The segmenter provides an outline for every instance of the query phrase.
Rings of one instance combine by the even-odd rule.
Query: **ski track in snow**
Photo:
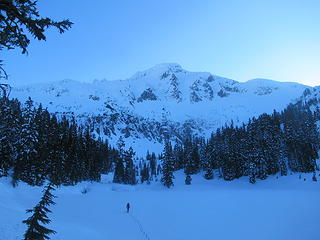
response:
[[[130,214],[130,216],[133,220],[139,227],[139,229],[142,234],[146,240],[150,240],[150,238],[146,232],[145,231],[141,223],[135,216],[130,213],[129,216]]]

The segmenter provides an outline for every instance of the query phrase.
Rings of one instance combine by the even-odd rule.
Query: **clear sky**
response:
[[[206,71],[240,81],[244,81],[254,78],[266,78],[282,81],[294,81],[310,85],[320,85],[320,0],[94,0],[90,1],[78,0],[39,0],[40,14],[57,19],[68,18],[75,23],[73,28],[61,36],[54,30],[49,30],[47,42],[33,41],[29,49],[29,56],[21,55],[19,51],[2,51],[0,58],[5,60],[6,69],[10,76],[10,82],[20,85],[24,83],[53,81],[67,78],[82,81],[91,81],[95,79],[121,79],[129,77],[137,71],[146,69],[160,63],[169,62],[179,63],[184,69],[192,71]]]

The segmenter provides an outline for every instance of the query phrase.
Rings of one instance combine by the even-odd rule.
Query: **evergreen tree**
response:
[[[213,171],[211,167],[208,167],[205,169],[206,171],[204,175],[204,178],[208,180],[210,180],[214,178]]]
[[[125,164],[124,177],[124,182],[125,184],[129,184],[133,185],[136,184],[136,180],[135,167],[133,161],[133,157],[135,153],[134,154],[133,150],[131,146],[129,149],[130,150],[124,151],[124,160]]]
[[[191,183],[192,179],[190,175],[186,175],[185,182],[186,185],[191,185]]]
[[[56,203],[52,200],[55,196],[50,192],[55,189],[53,188],[52,184],[50,184],[44,189],[44,193],[39,203],[32,209],[27,210],[27,213],[32,213],[32,215],[27,219],[23,221],[27,226],[28,227],[24,235],[24,240],[41,240],[50,239],[49,236],[50,234],[54,234],[57,233],[53,230],[49,229],[42,225],[48,224],[52,221],[48,218],[47,213],[51,213],[51,210],[48,209],[48,205],[49,206]]]
[[[124,150],[125,144],[122,136],[121,135],[117,142],[117,147],[118,153],[116,157],[114,174],[113,181],[115,183],[125,183],[126,181],[124,161],[125,153],[125,148]]]
[[[192,146],[192,150],[189,161],[190,161],[191,169],[191,174],[195,174],[199,172],[200,168],[200,158],[197,144],[194,144],[193,148]]]
[[[56,115],[53,115],[50,120],[49,124],[48,139],[48,153],[47,160],[49,167],[49,177],[50,181],[54,184],[59,185],[63,182],[64,178],[63,174],[65,173],[65,165],[66,161],[64,161],[65,157],[63,152],[61,135],[59,123],[57,118]],[[77,172],[81,169],[78,162],[77,167]],[[78,161],[81,162],[81,160],[79,157]]]
[[[8,98],[4,97],[0,99],[0,176],[7,176],[10,168],[15,165],[15,161],[18,150],[18,143],[19,139],[18,135],[22,119],[22,116],[20,107],[20,103],[16,100],[10,101]]]
[[[169,141],[168,140],[165,144],[164,153],[163,151],[162,168],[162,176],[161,181],[163,184],[165,186],[169,188],[173,186],[174,185],[173,181],[174,177],[173,173],[174,169],[174,160],[172,151],[172,147]]]
[[[312,179],[313,181],[317,182],[317,178],[315,173],[314,172]]]
[[[18,152],[17,157],[17,164],[15,170],[18,175],[20,179],[32,185],[39,185],[43,184],[43,179],[39,170],[40,163],[38,157],[38,153],[36,147],[37,142],[38,144],[38,134],[34,120],[36,111],[35,110],[32,99],[29,97],[25,104],[24,108],[22,110],[23,121],[20,130],[20,134],[19,138],[20,140]]]
[[[115,183],[124,183],[124,167],[123,162],[121,158],[118,158],[114,172],[113,181]]]
[[[256,183],[256,167],[254,163],[251,163],[249,166],[249,182],[253,184]]]
[[[173,153],[175,165],[175,170],[179,170],[184,168],[185,167],[185,163],[186,161],[184,152],[182,144],[180,142],[176,142],[173,149]]]
[[[157,174],[156,167],[157,169],[157,162],[155,153],[153,152],[151,155],[150,160],[150,164],[149,164],[150,166],[151,176],[156,176]]]
[[[146,163],[144,163],[143,167],[140,174],[141,178],[141,183],[148,182],[146,183],[150,183],[150,178],[149,169]]]

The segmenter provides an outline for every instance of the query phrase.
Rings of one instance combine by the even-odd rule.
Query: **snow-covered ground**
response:
[[[93,183],[85,182],[73,187],[61,187],[54,192],[58,197],[50,215],[52,222],[48,227],[57,231],[57,235],[52,235],[52,239],[59,240],[118,240],[133,240],[137,239],[164,240],[213,239],[278,240],[299,240],[320,240],[319,220],[320,214],[320,182],[313,182],[310,174],[303,174],[301,180],[297,174],[278,178],[272,177],[264,181],[259,181],[254,185],[250,184],[245,178],[230,182],[219,179],[208,181],[199,176],[195,176],[191,186],[184,185],[183,173],[176,173],[175,187],[171,189],[166,189],[158,182],[147,185],[127,186],[110,183],[110,176],[104,176],[102,183]],[[9,179],[0,178],[0,240],[7,240],[22,239],[26,226],[20,222],[27,218],[26,209],[31,208],[39,201],[42,188],[28,186],[21,182],[17,188],[12,188]],[[132,206],[130,215],[125,212],[125,206],[128,201]],[[81,193],[85,187],[89,191],[85,194]]]

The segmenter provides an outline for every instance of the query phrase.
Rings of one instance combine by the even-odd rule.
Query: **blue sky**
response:
[[[184,69],[192,71],[206,71],[240,81],[244,81],[254,78],[266,78],[282,81],[295,81],[309,85],[320,85],[320,0],[218,0],[95,0],[91,1],[77,0],[56,0],[52,1],[39,0],[40,13],[56,19],[68,18],[75,23],[73,28],[61,36],[54,30],[49,30],[47,42],[32,41],[28,55],[21,55],[19,51],[2,51],[0,58],[5,60],[6,69],[10,76],[10,82],[19,85],[26,83],[53,81],[68,78],[81,81],[91,81],[95,79],[121,79],[129,77],[137,71],[146,69],[160,63],[167,62],[179,63]]]

